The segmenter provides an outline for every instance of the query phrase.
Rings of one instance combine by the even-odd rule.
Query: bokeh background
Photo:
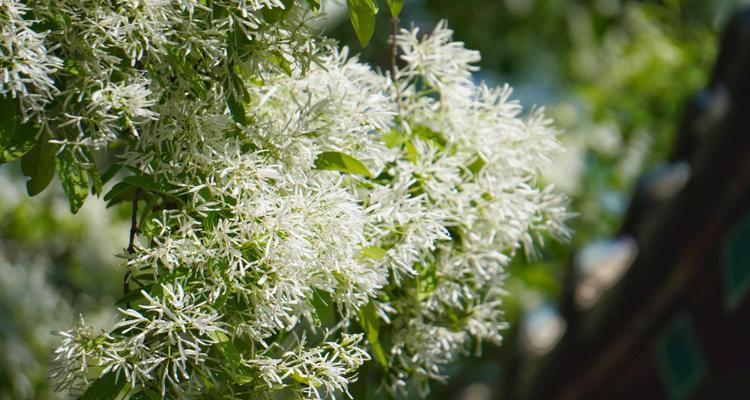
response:
[[[522,104],[544,106],[558,128],[567,151],[557,158],[543,176],[569,195],[577,217],[570,222],[575,234],[571,243],[549,243],[531,260],[518,255],[508,269],[506,315],[510,324],[503,347],[482,346],[480,358],[468,358],[449,366],[447,381],[434,384],[429,398],[474,400],[546,397],[559,394],[559,379],[548,379],[550,372],[576,356],[568,349],[557,351],[557,347],[574,346],[563,339],[574,323],[572,315],[583,320],[621,279],[645,247],[628,222],[637,219],[638,189],[655,179],[662,183],[658,196],[670,197],[689,179],[690,167],[674,156],[679,130],[689,99],[708,85],[719,50],[721,32],[731,16],[746,0],[666,0],[656,1],[590,0],[407,0],[400,21],[401,26],[416,26],[428,33],[440,19],[447,19],[457,38],[483,54],[476,79],[498,84],[509,83]],[[37,197],[28,199],[17,162],[0,166],[0,399],[58,399],[46,379],[55,339],[49,331],[68,328],[81,312],[104,326],[113,316],[113,304],[121,295],[122,272],[115,254],[123,253],[127,242],[129,209],[106,209],[100,199],[89,199],[78,215],[71,215],[62,193],[49,190]],[[649,377],[630,379],[638,389],[613,389],[606,398],[703,398],[711,374],[695,332],[703,330],[688,315],[649,334],[665,345],[631,357],[655,360],[642,366]],[[373,42],[363,50],[357,42],[342,3],[322,1],[327,14],[319,28],[380,69],[389,69],[390,21],[382,10]],[[354,399],[386,399],[365,373],[353,391]],[[745,398],[734,389],[744,387],[738,377],[729,386],[728,398]],[[585,397],[598,398],[604,392],[589,384]],[[573,386],[586,377],[585,367],[577,366],[583,372],[570,378]],[[661,250],[675,244],[660,242],[649,244]],[[557,364],[550,362],[550,354],[559,354]]]

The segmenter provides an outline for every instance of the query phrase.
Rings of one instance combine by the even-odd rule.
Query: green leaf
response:
[[[57,155],[57,166],[58,172],[62,185],[64,191],[69,201],[71,212],[75,214],[80,209],[88,195],[88,176],[87,172],[75,158],[74,154],[67,147]]]
[[[131,187],[131,185],[125,182],[120,182],[116,184],[105,194],[104,199],[107,202],[114,199],[124,193],[128,191]]]
[[[162,398],[161,395],[154,391],[149,389],[145,389],[145,390],[139,392],[131,396],[129,400],[159,400]]]
[[[314,309],[313,318],[313,323],[317,326],[329,326],[335,324],[336,316],[335,306],[332,297],[330,293],[319,289],[313,289],[312,297],[308,300],[310,305]]]
[[[324,152],[319,154],[315,161],[315,168],[325,170],[334,170],[347,173],[362,175],[368,177],[372,177],[372,175],[363,163],[356,159],[346,154],[338,152]]]
[[[282,0],[284,7],[263,8],[262,13],[265,20],[270,23],[274,23],[278,22],[282,20],[287,16],[294,5],[294,0]]]
[[[419,158],[419,154],[416,148],[412,142],[413,141],[406,141],[405,144],[405,148],[406,158],[410,161],[415,164],[418,162]]]
[[[218,342],[214,345],[218,347],[218,348],[221,353],[231,365],[236,366],[241,364],[242,359],[241,354],[239,350],[231,340],[229,336],[222,332],[218,331],[213,331],[208,335]]]
[[[247,125],[246,111],[245,110],[242,101],[235,100],[233,96],[229,95],[227,98],[228,107],[230,111],[232,117],[235,122],[243,126]]]
[[[485,164],[484,160],[480,157],[476,155],[476,160],[474,161],[469,165],[467,167],[472,173],[476,175],[483,168]]]
[[[114,177],[121,168],[121,166],[119,163],[115,163],[104,172],[101,176],[102,185],[103,184],[105,184]]]
[[[372,301],[365,306],[361,307],[358,312],[360,324],[370,344],[375,360],[386,370],[388,370],[388,360],[379,340],[379,333],[380,321]]]
[[[444,149],[447,143],[446,139],[441,133],[434,131],[428,127],[422,125],[418,125],[412,129],[412,133],[416,136],[426,141],[430,141],[439,146],[440,149]]]
[[[375,17],[378,11],[377,7],[374,2],[374,0],[347,0],[350,19],[353,27],[360,42],[363,47],[367,46],[374,32],[376,18]]]
[[[318,0],[306,0],[308,4],[313,10],[317,11],[320,7],[320,1]]]
[[[118,380],[115,373],[110,372],[97,379],[77,400],[124,400],[129,392],[129,387],[124,377]]]
[[[17,99],[9,98],[0,96],[0,164],[14,160],[28,153],[34,147],[38,133],[37,129],[33,124],[29,122],[21,124],[17,117]]]
[[[128,304],[133,303],[140,300],[144,298],[142,290],[150,291],[150,288],[152,288],[156,285],[154,284],[148,288],[149,290],[144,289],[140,288],[130,291],[118,300],[116,301],[115,306],[122,307]]]
[[[399,15],[402,9],[404,4],[404,0],[386,0],[386,2],[391,13],[392,17],[397,18]]]
[[[377,260],[384,258],[387,252],[387,251],[379,247],[375,246],[368,246],[370,247],[366,247],[362,250],[362,254],[367,257]]]
[[[439,279],[437,272],[437,266],[433,263],[429,263],[426,265],[417,264],[417,269],[418,273],[416,279],[418,299],[422,302],[431,296],[438,285]]]
[[[37,143],[32,150],[23,156],[21,163],[22,173],[26,176],[30,178],[26,183],[27,191],[30,196],[34,196],[42,192],[49,184],[53,178],[56,171],[55,157],[57,149],[57,145],[49,142],[49,137],[45,134],[41,134]]]
[[[405,142],[405,137],[403,133],[397,130],[393,129],[388,132],[381,135],[381,139],[385,145],[389,148],[393,148],[401,146]]]
[[[142,175],[137,175],[133,176],[124,177],[123,181],[133,186],[139,187],[147,191],[165,194],[169,194],[169,192],[177,188],[177,186],[168,183],[156,182],[152,176]]]

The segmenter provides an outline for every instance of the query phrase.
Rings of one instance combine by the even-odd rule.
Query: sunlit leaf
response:
[[[67,148],[58,154],[57,159],[57,166],[58,172],[62,185],[64,191],[69,201],[71,212],[77,213],[85,201],[88,194],[88,175],[86,171],[76,159],[72,152]]]
[[[404,4],[404,0],[386,0],[389,9],[391,14],[394,18],[398,17],[402,9]]]
[[[374,31],[376,19],[375,17],[378,11],[378,9],[373,0],[347,0],[348,9],[351,22],[359,41],[363,47],[367,45],[372,37]]]
[[[355,158],[343,153],[337,152],[324,152],[319,154],[315,161],[315,166],[317,169],[328,170],[334,170],[347,173],[362,175],[368,177],[372,177],[371,173],[364,164]]]

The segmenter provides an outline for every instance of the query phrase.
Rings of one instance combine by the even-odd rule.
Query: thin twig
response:
[[[398,70],[397,67],[398,49],[397,42],[398,22],[398,18],[394,16],[391,20],[391,69],[391,77],[394,87],[396,93],[398,110],[398,115],[399,121],[403,121],[402,114],[402,102],[399,84],[397,81],[397,74]]]
[[[397,68],[397,60],[398,52],[396,39],[398,26],[398,20],[396,16],[391,19],[391,71],[392,78],[395,83]]]
[[[127,248],[127,252],[132,255],[135,251],[134,246],[134,241],[138,231],[137,222],[138,203],[140,194],[140,188],[135,188],[133,201],[132,201],[131,224],[129,239],[129,243]]]
[[[138,208],[138,204],[141,188],[135,188],[134,195],[132,203],[131,220],[131,224],[129,237],[129,241],[127,251],[129,255],[133,255],[135,252],[134,244],[135,238],[138,232],[137,219]],[[123,284],[123,294],[126,295],[129,293],[129,281],[131,273],[129,266],[125,274]],[[125,305],[129,308],[130,307],[129,303]]]

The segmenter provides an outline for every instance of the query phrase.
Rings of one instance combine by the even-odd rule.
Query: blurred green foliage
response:
[[[576,233],[571,244],[548,243],[537,259],[529,260],[518,254],[509,267],[506,313],[510,326],[503,349],[485,349],[483,361],[456,365],[446,386],[434,385],[432,398],[456,398],[461,394],[476,393],[475,386],[467,387],[471,382],[482,382],[490,387],[506,380],[521,341],[518,328],[531,311],[544,307],[554,307],[560,295],[576,250],[595,240],[611,237],[617,233],[638,176],[644,171],[665,161],[669,155],[683,108],[690,96],[706,84],[716,55],[720,29],[731,12],[743,2],[735,0],[704,1],[700,0],[626,1],[622,0],[429,0],[406,2],[401,19],[401,26],[413,24],[428,32],[439,19],[447,19],[457,39],[482,53],[481,72],[475,77],[493,83],[510,82],[522,103],[544,105],[555,122],[567,151],[552,163],[546,179],[571,195],[571,209],[579,214],[570,224]],[[360,49],[343,23],[330,30],[342,42],[362,52],[362,57],[384,69],[389,68],[389,32],[379,29],[368,48]],[[478,375],[477,370],[491,370],[497,373]]]
[[[127,210],[106,210],[102,201],[90,200],[76,216],[70,213],[67,200],[58,186],[34,198],[29,198],[25,192],[19,162],[0,167],[0,288],[0,399],[55,399],[64,397],[55,393],[49,382],[51,352],[59,338],[51,335],[51,331],[67,329],[79,313],[92,315],[97,326],[105,326],[113,316],[110,305],[121,292],[122,273],[115,254],[122,252],[127,239]]]

